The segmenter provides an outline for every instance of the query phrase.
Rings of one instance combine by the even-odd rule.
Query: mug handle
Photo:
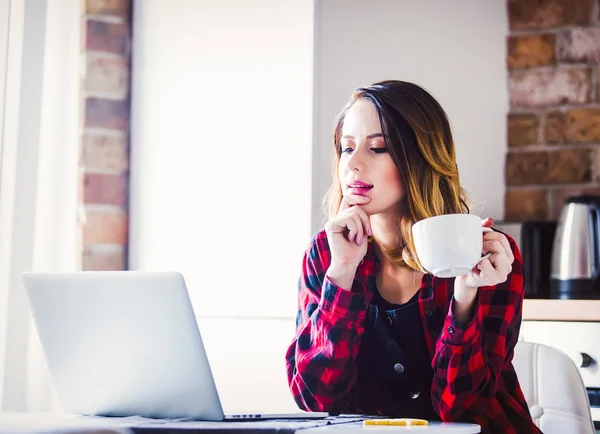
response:
[[[485,259],[489,258],[491,256],[491,252],[489,252],[483,256],[479,259],[475,265],[477,265],[482,261]]]

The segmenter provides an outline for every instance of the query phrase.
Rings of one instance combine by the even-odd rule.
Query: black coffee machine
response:
[[[567,198],[561,210],[553,243],[552,256],[550,294],[552,298],[569,299],[600,299],[600,196],[575,196]]]
[[[550,298],[550,283],[552,252],[553,243],[555,235],[557,223],[556,221],[523,221],[520,227],[520,248],[523,261],[523,272],[526,298],[535,298],[546,299]]]

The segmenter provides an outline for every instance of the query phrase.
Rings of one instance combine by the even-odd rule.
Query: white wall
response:
[[[346,102],[354,88],[385,79],[398,79],[417,83],[430,90],[446,110],[453,128],[462,183],[474,200],[483,203],[472,210],[482,216],[503,217],[504,161],[506,146],[505,116],[508,109],[505,57],[505,40],[508,30],[505,0],[459,0],[449,2],[445,0],[316,0],[315,89],[315,133],[313,171],[314,192],[313,231],[320,227],[323,216],[318,208],[331,180],[330,167],[332,133],[334,119]]]
[[[132,105],[132,166],[130,262],[133,269],[174,269],[184,272],[195,297],[197,310],[203,315],[288,316],[295,305],[295,289],[302,253],[310,236],[310,172],[312,117],[312,50],[313,14],[312,3],[301,0],[219,1],[176,0],[172,1],[138,1],[135,5]]]
[[[139,0],[134,4],[131,148],[131,214],[130,265],[131,269],[160,270],[170,269],[184,272],[224,404],[237,410],[288,410],[296,408],[287,387],[284,365],[286,348],[293,337],[297,298],[296,286],[303,252],[310,238],[310,176],[313,86],[313,3],[305,0],[181,0],[161,1]],[[259,391],[265,399],[256,400]]]
[[[6,76],[8,65],[8,49],[9,27],[10,0],[0,0],[0,172],[1,170],[2,148],[4,124],[4,111],[6,88],[5,90],[6,80]]]

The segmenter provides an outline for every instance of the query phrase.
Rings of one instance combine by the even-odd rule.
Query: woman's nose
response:
[[[364,160],[360,152],[355,150],[351,155],[349,159],[348,160],[348,164],[347,166],[350,171],[360,171],[364,170]]]

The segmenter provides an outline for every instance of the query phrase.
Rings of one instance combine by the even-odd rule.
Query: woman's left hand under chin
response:
[[[514,261],[514,256],[507,238],[504,234],[492,230],[483,234],[483,242],[482,255],[490,253],[489,257],[479,262],[470,272],[463,276],[457,277],[457,285],[468,288],[478,288],[484,286],[493,286],[505,282],[512,269],[512,264]],[[481,221],[483,227],[489,228],[494,224],[493,219],[488,218]]]

